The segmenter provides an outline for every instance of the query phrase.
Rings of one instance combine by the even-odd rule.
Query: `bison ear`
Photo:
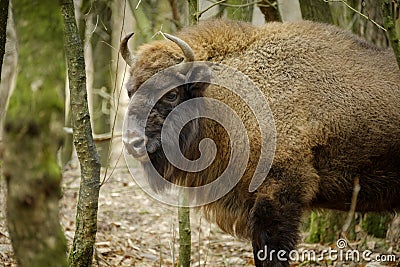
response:
[[[185,91],[192,97],[197,97],[202,96],[205,89],[210,85],[213,75],[211,68],[205,63],[201,63],[197,62],[193,64],[189,70],[186,75],[186,80],[187,82],[185,86]]]

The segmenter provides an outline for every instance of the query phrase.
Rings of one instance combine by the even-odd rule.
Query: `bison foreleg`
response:
[[[250,215],[249,221],[249,225],[252,237],[252,241],[255,264],[258,267],[285,267],[289,266],[289,252],[295,249],[298,236],[298,231],[301,215],[302,206],[299,201],[295,198],[293,193],[288,190],[281,189],[280,192],[276,192],[275,197],[270,197],[266,194],[258,194]]]

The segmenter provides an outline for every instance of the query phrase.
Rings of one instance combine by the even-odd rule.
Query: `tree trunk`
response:
[[[4,173],[7,183],[7,212],[8,226],[17,262],[21,266],[67,266],[66,255],[67,250],[66,243],[59,221],[59,211],[58,202],[61,196],[60,183],[62,175],[58,165],[56,155],[62,141],[63,100],[60,94],[64,78],[64,62],[61,38],[54,37],[62,35],[61,20],[58,10],[58,5],[52,1],[43,1],[21,0],[14,3],[16,27],[20,46],[19,55],[19,66],[21,75],[18,75],[16,90],[11,99],[5,125],[4,160]]]
[[[303,19],[307,20],[311,20],[321,22],[332,24],[333,20],[332,21],[332,16],[330,10],[329,3],[325,2],[321,0],[299,0],[302,15]]]
[[[179,192],[180,196],[180,202],[178,208],[179,237],[179,254],[178,267],[189,267],[191,262],[191,236],[190,213],[190,209],[187,205],[187,196],[185,191],[181,191],[183,192]],[[194,25],[198,23],[199,5],[198,0],[189,0],[188,10],[189,10],[188,16],[190,25]]]
[[[3,58],[5,53],[6,37],[6,33],[8,14],[9,4],[9,0],[0,0],[0,74],[2,70],[3,60]],[[1,79],[0,77],[0,81],[1,83]]]
[[[97,229],[97,217],[100,177],[100,163],[97,151],[94,144],[87,101],[86,81],[85,66],[82,43],[78,31],[75,19],[74,10],[74,5],[72,0],[60,0],[61,12],[64,18],[65,30],[65,48],[68,66],[68,72],[71,100],[71,110],[73,130],[73,138],[81,168],[81,180],[78,200],[76,220],[76,230],[72,247],[69,257],[70,266],[91,266],[92,262],[93,250]]]
[[[69,87],[68,78],[66,78],[65,81],[65,86],[64,90],[65,100],[64,123],[64,127],[68,130],[65,135],[64,137],[63,144],[61,151],[61,165],[64,166],[71,160],[74,152],[73,140],[72,135],[69,129],[72,129],[71,119],[70,104]]]
[[[389,246],[393,247],[394,252],[395,251],[398,251],[400,248],[400,215],[398,214],[396,215],[395,215],[389,226],[389,228],[387,234],[387,240],[389,244]]]
[[[155,0],[143,1],[139,3],[135,0],[129,0],[129,5],[131,9],[133,15],[135,19],[135,38],[133,39],[134,47],[136,48],[142,44],[151,41],[154,36],[157,32],[161,30],[165,32],[171,32],[172,29],[176,29],[175,22],[171,17],[160,15],[161,14],[172,14],[170,2],[166,0]],[[162,38],[160,35],[158,38]]]
[[[179,0],[169,0],[172,16],[172,20],[176,27],[176,31],[177,30],[181,29],[184,24],[182,23],[181,18],[181,7],[179,2],[177,1]]]
[[[330,3],[329,1],[333,21],[333,25],[334,24],[344,29],[349,30],[359,35],[360,21],[360,15],[356,13],[344,4],[341,2],[337,2],[331,1]],[[348,0],[347,3],[348,5],[357,10],[359,10],[361,6],[361,0]]]
[[[399,18],[394,16],[396,15],[395,11],[398,7],[399,8],[394,1],[385,0],[381,0],[383,18],[385,27],[386,28],[389,41],[392,48],[398,64],[400,70],[400,44],[399,40],[398,33],[400,30],[396,31],[396,22]]]
[[[198,11],[199,5],[198,0],[188,0],[188,9],[189,25],[194,25],[198,23]]]
[[[353,28],[353,32],[359,35],[364,38],[368,41],[375,44],[380,47],[387,47],[390,45],[385,32],[372,22],[370,20],[360,17],[359,20],[358,30]],[[360,12],[367,15],[369,19],[373,20],[380,25],[383,26],[384,23],[381,8],[380,1],[372,0],[362,0],[359,6]]]
[[[178,209],[179,234],[179,256],[178,267],[189,267],[191,260],[191,238],[190,215],[190,208],[186,207],[187,203],[187,197],[186,192],[181,192],[180,195],[181,200]]]
[[[291,22],[300,21],[302,20],[302,16],[299,1],[297,0],[277,0],[279,12],[283,22],[289,21]]]
[[[246,21],[251,22],[252,20],[253,11],[254,5],[254,1],[250,0],[227,0],[226,2],[227,6],[226,7],[227,17],[230,19],[235,20]]]
[[[350,30],[356,34],[364,38],[368,41],[375,44],[380,47],[388,47],[389,43],[384,31],[371,21],[373,21],[380,25],[383,25],[383,19],[380,7],[381,1],[371,0],[348,0],[346,2],[348,6],[341,2],[330,2],[331,12],[333,15],[333,23],[345,29]],[[369,19],[365,18],[366,15]],[[356,9],[359,12],[355,12]],[[360,13],[364,15],[365,16],[360,15]]]
[[[17,63],[18,59],[16,43],[17,43],[14,20],[12,13],[11,7],[9,7],[8,19],[6,33],[5,32],[7,41],[5,48],[5,53],[3,63],[4,67],[2,68],[0,81],[0,147],[3,139],[3,131],[4,121],[9,101],[15,86],[16,75],[17,71]]]
[[[91,3],[88,24],[91,26],[90,29],[95,29],[90,38],[90,44],[92,48],[93,80],[91,91],[92,95],[92,110],[93,133],[96,134],[101,134],[110,133],[111,129],[110,122],[110,109],[112,89],[111,73],[112,49],[109,45],[111,44],[112,28],[112,11],[110,1],[106,0],[98,0]],[[109,139],[96,144],[100,155],[101,164],[103,167],[107,167],[109,159],[109,150],[111,142]]]
[[[265,22],[278,21],[282,21],[282,19],[278,9],[278,5],[277,0],[275,1],[268,1],[262,0],[264,1],[261,1],[257,4],[264,16]]]

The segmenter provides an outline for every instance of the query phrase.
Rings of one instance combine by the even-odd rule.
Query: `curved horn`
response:
[[[194,53],[192,49],[186,42],[179,38],[175,36],[165,33],[163,35],[170,40],[178,45],[181,49],[182,50],[185,57],[186,62],[190,62],[194,61],[195,55],[194,57]]]
[[[123,58],[127,64],[131,67],[133,66],[135,62],[135,58],[133,54],[130,51],[127,45],[127,44],[129,40],[134,34],[135,33],[131,33],[127,35],[126,35],[121,42],[120,46],[120,50],[119,50]]]

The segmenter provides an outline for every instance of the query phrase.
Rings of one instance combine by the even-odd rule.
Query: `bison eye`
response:
[[[172,91],[168,93],[167,93],[164,98],[165,100],[169,102],[173,102],[177,100],[178,96],[178,92],[176,91]]]

